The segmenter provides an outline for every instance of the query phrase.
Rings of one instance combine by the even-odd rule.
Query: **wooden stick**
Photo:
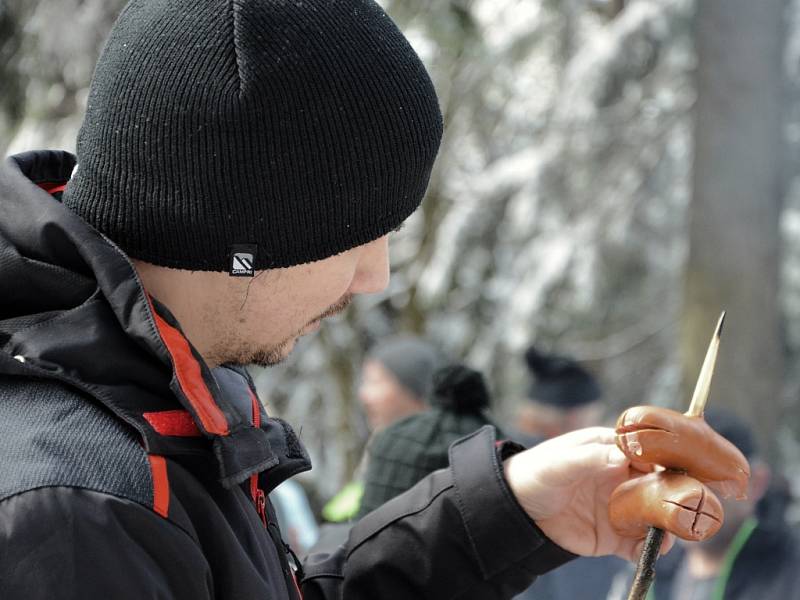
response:
[[[640,600],[645,598],[655,576],[655,563],[658,557],[660,548],[665,534],[664,530],[655,527],[651,527],[645,540],[643,548],[638,561],[634,579],[628,598],[630,600]]]
[[[650,527],[638,562],[632,586],[627,600],[644,600],[655,577],[655,565],[664,536],[664,531],[655,527]],[[684,414],[694,417],[702,417],[709,395],[720,343],[720,338],[726,314],[724,310],[719,319],[707,351],[694,391],[688,411]]]
[[[720,343],[721,332],[723,327],[726,313],[723,311],[719,319],[707,351],[694,391],[688,411],[685,414],[689,416],[697,417],[702,416],[709,396],[711,383],[718,354]]]

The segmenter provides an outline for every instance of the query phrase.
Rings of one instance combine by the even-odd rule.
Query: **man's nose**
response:
[[[356,271],[350,287],[349,292],[353,294],[364,294],[381,292],[388,286],[390,273],[389,258],[389,236],[386,235],[362,246]]]

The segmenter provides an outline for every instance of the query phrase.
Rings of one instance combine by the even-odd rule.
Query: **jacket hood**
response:
[[[57,380],[88,393],[140,433],[146,450],[152,454],[175,455],[212,451],[218,462],[219,478],[224,485],[233,485],[277,462],[264,426],[258,427],[237,406],[236,391],[223,388],[182,333],[176,320],[165,307],[147,295],[130,260],[117,246],[61,204],[58,198],[75,166],[75,157],[65,152],[49,151],[16,155],[0,169],[0,373]]]

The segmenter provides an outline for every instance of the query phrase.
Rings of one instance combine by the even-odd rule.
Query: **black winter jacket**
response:
[[[282,539],[266,494],[286,478],[311,467],[304,449],[288,424],[266,416],[245,371],[229,368],[208,369],[167,309],[146,294],[128,258],[112,243],[60,204],[58,195],[74,167],[74,156],[57,151],[19,155],[0,171],[0,598],[7,599],[287,599],[314,599],[507,598],[527,586],[533,578],[572,557],[547,539],[514,500],[503,478],[500,460],[516,448],[495,444],[492,428],[485,428],[453,445],[450,468],[433,473],[411,490],[366,517],[355,526],[346,545],[330,555],[312,555],[299,570]]]
[[[736,554],[727,558],[732,559],[729,571],[717,583],[715,600],[800,600],[800,548],[795,534],[785,522],[781,528],[759,523]],[[670,600],[676,597],[675,587],[681,570],[685,568],[685,550],[680,545],[663,559],[665,564],[658,569],[649,600]]]

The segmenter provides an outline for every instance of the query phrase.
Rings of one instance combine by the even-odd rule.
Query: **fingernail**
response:
[[[641,457],[643,454],[643,450],[641,444],[638,440],[638,436],[635,434],[629,434],[627,437],[627,447],[630,453],[637,457]]]

